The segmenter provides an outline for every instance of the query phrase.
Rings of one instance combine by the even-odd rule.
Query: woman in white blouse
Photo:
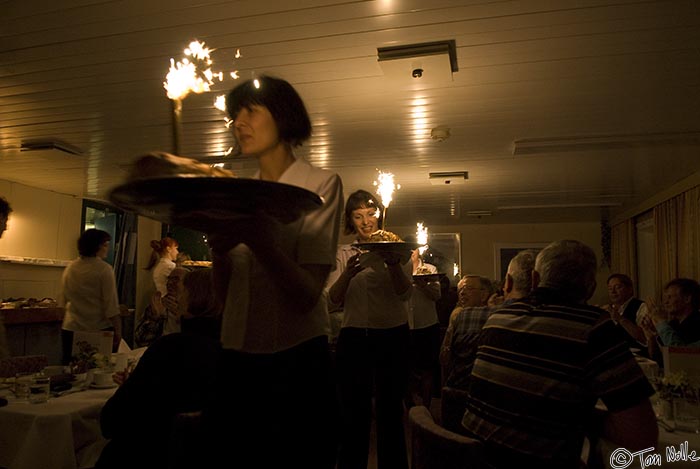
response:
[[[403,398],[406,390],[408,373],[409,339],[407,304],[411,294],[410,266],[403,266],[398,255],[383,254],[384,263],[365,267],[360,262],[360,254],[355,245],[351,244],[338,247],[336,270],[330,274],[328,292],[329,310],[344,309],[343,320],[337,343],[336,357],[342,416],[341,444],[337,469],[367,467],[373,389],[376,390],[377,447],[378,468],[408,468],[403,423]],[[349,196],[345,207],[344,234],[356,234],[358,242],[368,241],[371,234],[381,226],[383,209],[376,197],[364,190],[358,190]]]
[[[156,290],[160,295],[161,300],[168,294],[167,281],[170,274],[176,267],[175,261],[177,258],[179,245],[177,241],[169,237],[165,237],[160,240],[152,240],[150,244],[153,250],[149,263],[144,270],[152,270],[153,278]],[[181,331],[180,328],[177,315],[175,311],[166,311],[168,316],[163,327],[163,335]],[[157,311],[165,311],[164,307],[158,307]]]

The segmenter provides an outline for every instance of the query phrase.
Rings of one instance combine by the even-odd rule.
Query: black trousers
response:
[[[203,424],[209,446],[204,449],[205,458],[211,457],[210,465],[205,464],[201,467],[221,467],[274,469],[285,468],[334,469],[337,454],[339,413],[327,337],[322,335],[287,350],[271,354],[252,354],[229,350],[223,350],[213,401],[204,409]],[[229,461],[224,466],[218,461]]]
[[[338,469],[367,469],[371,423],[373,389],[376,401],[377,452],[379,469],[395,468],[407,469],[408,465],[403,420],[403,399],[407,389],[410,350],[409,345],[409,329],[407,324],[395,328],[379,329],[342,328],[337,343],[336,359],[342,422]]]

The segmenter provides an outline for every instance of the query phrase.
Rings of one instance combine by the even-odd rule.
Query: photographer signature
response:
[[[642,469],[652,466],[662,466],[662,460],[661,453],[655,453],[655,448],[651,447],[633,453],[624,448],[618,448],[610,455],[610,465],[612,469],[624,469],[628,467],[638,458],[639,464]],[[678,445],[678,448],[672,445],[666,447],[665,456],[665,461],[670,463],[680,461],[700,461],[700,456],[697,455],[695,450],[689,451],[687,441]]]

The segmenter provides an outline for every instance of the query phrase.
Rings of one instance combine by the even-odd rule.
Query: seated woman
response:
[[[182,316],[182,332],[166,335],[155,341],[146,351],[130,376],[116,375],[115,381],[123,383],[102,409],[100,420],[103,436],[111,440],[104,449],[95,467],[106,468],[141,467],[147,468],[166,467],[168,463],[168,447],[171,435],[173,419],[178,413],[200,411],[213,389],[219,355],[220,311],[215,302],[211,284],[211,269],[205,269],[189,272],[179,268],[172,272],[181,278],[178,299],[178,309]]]

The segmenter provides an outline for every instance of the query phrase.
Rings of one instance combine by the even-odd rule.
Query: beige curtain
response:
[[[656,294],[661,293],[664,285],[672,279],[679,277],[699,278],[700,266],[700,243],[698,230],[700,229],[700,186],[690,190],[656,206],[653,211],[656,246],[656,259],[657,263],[656,278]]]
[[[611,230],[611,273],[620,273],[628,275],[636,286],[637,284],[637,267],[635,229],[633,220],[629,219],[613,226]]]
[[[682,198],[682,202],[680,208],[681,228],[678,239],[679,248],[678,267],[679,276],[694,279],[700,281],[700,185],[684,193]]]

